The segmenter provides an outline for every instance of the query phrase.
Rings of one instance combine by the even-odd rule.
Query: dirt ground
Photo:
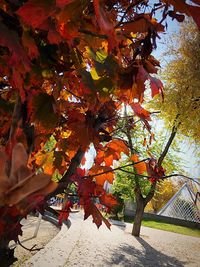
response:
[[[41,220],[41,222],[38,233],[37,237],[33,237],[36,227],[38,221],[38,217],[28,216],[27,220],[24,219],[21,223],[23,224],[23,237],[19,237],[19,239],[23,246],[30,248],[36,245],[35,248],[42,248],[58,233],[60,229],[55,226],[51,223],[47,221],[43,220]],[[12,267],[21,267],[22,264],[27,260],[39,251],[33,251],[31,252],[23,248],[19,245],[18,244],[15,250],[15,257],[19,260],[13,264]],[[14,242],[9,244],[11,245],[9,246],[15,246]]]

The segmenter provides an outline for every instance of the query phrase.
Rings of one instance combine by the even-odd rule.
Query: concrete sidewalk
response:
[[[41,248],[45,246],[48,243],[58,234],[60,230],[54,225],[48,221],[44,220],[41,220],[41,222],[39,226],[39,231],[37,236],[34,235],[36,230],[36,226],[38,225],[38,217],[28,215],[27,219],[23,219],[21,222],[23,231],[23,236],[19,236],[19,239],[22,245],[28,248],[35,246],[35,248]],[[21,267],[23,263],[29,259],[31,257],[39,251],[35,251],[29,252],[31,251],[26,250],[18,244],[16,248],[16,242],[12,241],[9,243],[11,249],[15,247],[15,257],[19,260],[12,264],[13,267]],[[1,263],[0,261],[0,265],[1,267]]]
[[[55,238],[50,241],[43,250],[39,252],[23,265],[25,267],[65,267],[69,266],[84,267],[128,266],[147,267],[156,267],[163,266],[170,267],[174,266],[178,267],[185,266],[198,267],[200,262],[200,238],[191,237],[145,227],[142,227],[140,238],[136,238],[131,235],[132,224],[120,225],[113,225],[110,232],[105,226],[101,226],[99,231],[90,219],[83,221],[81,213],[76,214],[71,214],[70,219],[72,224],[69,230],[64,226]]]

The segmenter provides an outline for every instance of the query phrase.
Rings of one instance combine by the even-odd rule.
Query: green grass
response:
[[[200,238],[200,229],[192,228],[181,226],[176,225],[156,220],[157,221],[153,221],[149,219],[143,219],[142,221],[142,225],[146,227],[148,227],[161,230],[172,232],[185,235],[192,236]],[[133,218],[131,217],[125,217],[121,214],[120,214],[118,219],[121,221],[132,223],[133,223]],[[108,218],[117,220],[117,218],[113,216],[104,216]]]
[[[146,219],[143,219],[142,224],[143,226],[157,229],[167,231],[181,234],[190,236],[199,237],[200,239],[200,229],[190,228],[188,227],[180,226],[172,224],[166,223],[159,221],[154,221]],[[125,221],[128,222],[132,222],[134,221],[127,218],[125,218]]]
[[[144,220],[142,221],[142,225],[148,227],[162,230],[166,231],[173,232],[181,234],[186,235],[197,237],[199,237],[200,239],[200,230],[198,229],[190,228],[176,225],[160,222],[156,221]]]

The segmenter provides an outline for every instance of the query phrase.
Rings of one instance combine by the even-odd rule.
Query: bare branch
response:
[[[145,0],[135,0],[137,1],[133,1],[133,3],[128,6],[121,18],[119,22],[115,27],[115,28],[119,27],[119,26],[124,24],[123,21],[125,18],[127,14],[131,9],[132,8],[137,5],[139,4],[143,4],[141,3],[145,2]]]
[[[103,39],[108,39],[108,36],[106,35],[95,33],[85,29],[79,29],[79,32],[82,33],[93,36],[94,37],[100,38]]]
[[[136,165],[142,162],[144,162],[148,160],[149,160],[149,158],[145,158],[147,159],[144,159],[140,161],[131,163],[120,167],[114,168],[110,170],[102,172],[97,174],[84,176],[83,178],[96,177],[104,174],[118,170],[121,170],[123,168]]]
[[[59,182],[63,184],[64,183],[66,187],[64,188],[68,188],[67,187],[70,183],[71,182],[69,178],[76,172],[76,170],[80,164],[83,157],[85,153],[80,147],[77,152],[73,158],[72,159],[69,167],[67,171],[63,176]],[[58,186],[58,187],[53,193],[53,195],[59,194],[59,193],[63,192],[63,186]],[[53,196],[51,195],[50,195],[51,198]],[[48,198],[49,199],[49,195]]]
[[[195,178],[189,177],[185,175],[181,174],[169,174],[171,175],[163,176],[157,176],[157,177],[155,176],[156,179],[160,179],[162,180],[167,179],[173,177],[178,177],[185,178],[191,180],[199,185],[200,185],[200,181],[199,183]],[[137,176],[149,179],[153,177],[145,175],[139,174],[137,174],[133,172],[122,169],[124,167],[120,167],[122,168],[118,170],[134,175],[138,175]]]
[[[177,126],[173,126],[171,133],[171,134],[165,147],[158,160],[158,167],[160,167],[161,166],[164,159],[167,154],[170,147],[176,135],[178,126],[180,125],[180,122]]]
[[[18,123],[21,117],[21,100],[19,95],[18,94],[14,108],[13,114],[11,127],[10,129],[9,140],[11,140],[14,135],[18,125]]]

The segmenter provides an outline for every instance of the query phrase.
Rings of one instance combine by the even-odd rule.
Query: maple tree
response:
[[[103,218],[93,202],[93,198],[98,197],[102,204],[109,207],[116,204],[116,200],[103,189],[103,185],[106,180],[112,182],[114,177],[112,170],[113,161],[119,160],[122,152],[132,157],[132,152],[124,141],[113,138],[111,133],[115,130],[123,103],[130,106],[135,114],[139,117],[150,132],[150,113],[141,106],[144,101],[145,82],[149,82],[151,89],[152,97],[162,92],[162,83],[154,77],[160,64],[151,54],[156,45],[156,40],[164,30],[164,22],[167,16],[182,22],[184,18],[183,13],[192,17],[200,28],[199,1],[193,1],[197,6],[190,5],[183,1],[159,0],[152,4],[148,1],[106,0],[44,0],[12,1],[0,0],[0,6],[0,112],[0,124],[1,160],[3,168],[0,175],[0,207],[1,211],[0,224],[0,258],[7,262],[13,260],[9,253],[8,244],[10,240],[17,240],[21,231],[20,220],[32,210],[46,208],[46,200],[51,196],[65,191],[72,182],[77,185],[79,197],[85,213],[85,219],[91,215],[98,227],[104,222],[110,228],[109,222]],[[97,155],[94,166],[87,173],[79,167],[90,144],[94,145]],[[148,173],[153,181],[163,174],[160,161],[158,169],[155,159],[150,159],[148,165]],[[56,141],[52,151],[47,151],[45,144],[52,135]],[[57,184],[50,179],[55,171],[59,172],[62,177]],[[157,12],[163,16],[160,22],[155,19]],[[138,164],[134,159],[133,165]]]

